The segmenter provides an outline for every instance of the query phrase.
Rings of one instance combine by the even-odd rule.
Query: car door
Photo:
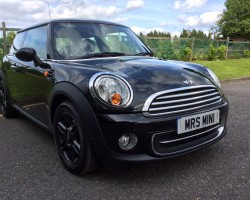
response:
[[[17,91],[15,86],[16,84],[15,80],[18,80],[18,77],[16,77],[17,73],[16,72],[17,68],[15,67],[18,65],[18,61],[16,59],[14,53],[15,55],[16,50],[20,49],[21,48],[25,37],[27,33],[27,31],[22,31],[24,32],[18,32],[16,36],[11,47],[9,54],[7,55],[3,58],[3,62],[1,68],[1,69],[4,74],[5,80],[7,84],[6,85],[8,88],[11,95],[11,97],[16,97],[18,91]],[[11,99],[15,102],[14,98]]]
[[[48,94],[52,87],[53,83],[52,79],[51,79],[43,74],[48,70],[42,68],[38,66],[33,62],[25,62],[18,59],[13,54],[10,59],[11,61],[11,67],[14,75],[12,80],[10,76],[8,79],[9,83],[9,89],[13,100],[15,104],[16,104],[26,112],[37,119],[44,123],[48,125],[49,122],[48,117]],[[48,25],[43,26],[28,30],[22,45],[22,47],[27,47],[35,49],[39,58],[44,62],[46,62],[47,56],[47,41]]]

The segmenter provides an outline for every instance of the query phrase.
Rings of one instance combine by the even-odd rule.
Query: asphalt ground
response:
[[[0,114],[0,200],[11,199],[71,199],[172,199],[176,200],[180,199],[197,200],[209,199],[238,200],[250,200],[250,133],[249,129],[250,115],[250,80],[227,81],[222,84],[224,92],[228,98],[230,103],[230,110],[228,122],[228,133],[224,138],[215,144],[201,150],[179,157],[159,162],[121,168],[113,170],[101,169],[91,174],[80,177],[75,176],[67,172],[62,166],[57,155],[52,135],[47,133],[22,116],[15,119],[5,119]]]

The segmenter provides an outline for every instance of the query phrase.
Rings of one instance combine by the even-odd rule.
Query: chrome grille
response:
[[[186,135],[177,135],[176,132],[164,133],[157,133],[152,136],[152,148],[153,152],[157,155],[164,156],[169,156],[183,152],[194,149],[198,147],[209,143],[216,140],[217,139],[222,135],[224,130],[224,126],[216,125],[212,127],[208,129],[209,128],[204,128],[200,130],[196,130]]]
[[[143,113],[147,116],[154,116],[167,115],[184,113],[186,112],[199,110],[207,107],[214,106],[220,104],[222,99],[220,94],[216,87],[209,85],[203,85],[199,86],[193,86],[174,89],[164,91],[156,93],[150,96],[145,103],[143,109]]]

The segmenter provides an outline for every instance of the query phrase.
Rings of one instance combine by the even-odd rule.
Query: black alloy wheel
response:
[[[56,111],[54,121],[55,141],[60,158],[65,167],[71,172],[75,174],[83,174],[91,171],[96,168],[96,161],[90,144],[87,136],[83,127],[84,127],[79,114],[72,104],[67,101],[59,105]]]
[[[65,160],[73,166],[78,164],[79,160],[81,146],[80,141],[79,131],[71,114],[67,112],[63,112],[60,117],[57,123],[57,126],[60,133],[59,136],[61,153],[62,153]]]
[[[7,92],[7,91],[3,82],[4,81],[0,81],[0,111],[6,118],[10,118],[15,117],[18,113],[17,111],[12,108]]]

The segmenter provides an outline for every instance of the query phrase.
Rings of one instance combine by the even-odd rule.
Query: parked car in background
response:
[[[8,118],[14,117],[19,112],[50,132],[54,134],[55,141],[59,156],[64,166],[71,172],[75,174],[82,174],[94,170],[100,162],[108,167],[129,163],[160,160],[190,152],[211,144],[221,139],[226,134],[226,123],[228,112],[228,103],[222,91],[219,81],[214,73],[209,69],[198,64],[176,61],[166,61],[160,60],[153,56],[153,52],[126,26],[109,22],[85,20],[53,20],[48,22],[29,27],[18,32],[11,48],[10,53],[3,58],[0,73],[0,102],[3,115]]]

